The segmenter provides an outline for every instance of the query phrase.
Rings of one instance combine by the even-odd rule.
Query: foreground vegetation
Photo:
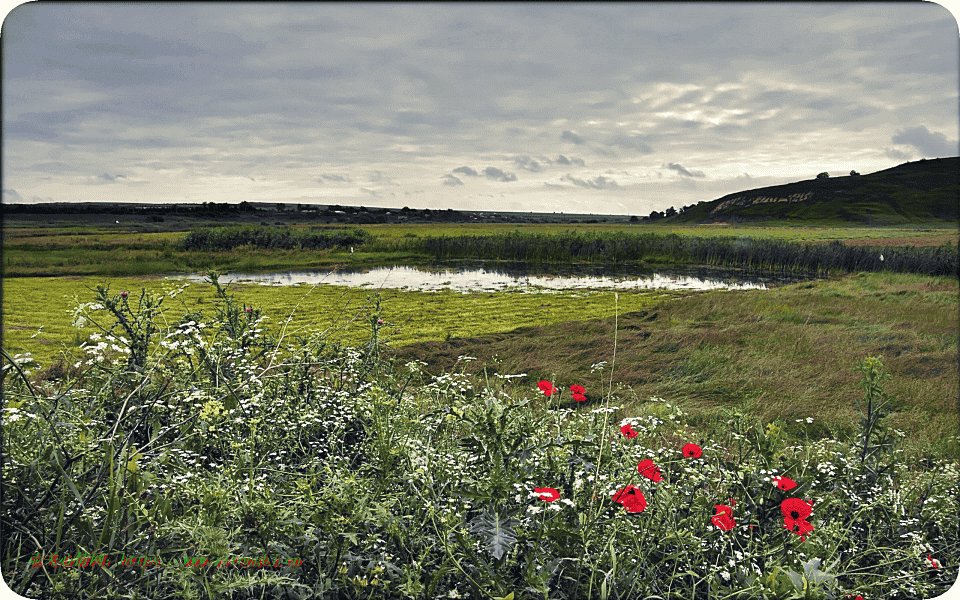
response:
[[[673,400],[641,399],[614,385],[621,367],[615,326],[610,361],[595,361],[588,376],[496,372],[478,380],[462,374],[471,357],[460,356],[457,369],[431,377],[418,361],[391,360],[381,337],[390,318],[375,295],[357,315],[368,331],[365,342],[349,349],[317,333],[268,332],[262,309],[238,301],[214,282],[212,301],[169,314],[176,297],[98,290],[85,315],[92,330],[82,363],[62,377],[42,381],[23,372],[29,361],[4,353],[3,543],[2,570],[9,586],[26,597],[210,598],[801,598],[930,598],[949,588],[956,576],[960,536],[960,464],[943,458],[911,466],[896,446],[902,434],[888,422],[890,378],[880,358],[864,358],[856,363],[861,389],[859,426],[850,438],[825,432],[815,418],[801,419],[804,444],[788,444],[784,419],[767,423],[733,408],[711,421],[694,422]],[[123,556],[155,558],[160,564],[143,567],[118,564]],[[98,566],[63,566],[86,556]],[[250,566],[250,558],[268,562],[269,568]]]

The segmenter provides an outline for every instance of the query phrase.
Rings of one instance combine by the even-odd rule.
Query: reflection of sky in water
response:
[[[534,275],[510,274],[481,268],[432,270],[406,266],[368,269],[362,272],[294,272],[252,274],[234,273],[221,276],[219,280],[223,283],[237,282],[269,285],[322,284],[352,287],[384,288],[429,291],[448,289],[460,292],[493,292],[507,290],[532,291],[596,288],[607,289],[680,289],[703,290],[726,288],[731,289],[768,289],[763,282],[738,281],[734,278],[713,279],[689,275],[648,273],[642,274],[593,275],[570,274],[558,275]],[[191,275],[190,280],[203,281],[205,277]]]

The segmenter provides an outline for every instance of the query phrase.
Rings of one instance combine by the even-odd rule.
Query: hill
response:
[[[896,225],[936,219],[956,221],[958,217],[958,197],[960,193],[960,156],[910,162],[866,175],[855,174],[842,177],[827,177],[737,192],[712,201],[685,207],[676,215],[658,218],[656,212],[643,220],[667,224],[732,222],[737,223],[771,221],[842,222],[865,225]]]

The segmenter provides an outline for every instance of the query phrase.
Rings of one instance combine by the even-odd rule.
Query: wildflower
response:
[[[782,490],[788,490],[797,486],[796,482],[786,477],[780,476],[776,476],[772,479],[777,487]]]
[[[803,518],[796,518],[786,517],[784,520],[784,528],[785,528],[801,536],[801,541],[805,541],[805,534],[808,533],[814,529],[812,525]]]
[[[128,292],[124,291],[125,292],[121,292],[120,296],[124,298],[126,298],[128,296]]]
[[[702,451],[701,447],[696,444],[691,443],[687,443],[682,450],[683,455],[687,457],[700,458],[702,455]]]
[[[812,508],[811,504],[802,500],[795,498],[787,498],[781,504],[781,512],[785,517],[796,520],[801,519],[805,519],[812,515]]]
[[[542,500],[546,502],[552,502],[556,500],[560,497],[558,490],[551,488],[535,488],[534,492],[539,495]]]
[[[936,559],[932,559],[931,554],[928,554],[927,560],[929,561],[931,567],[937,569],[941,568],[941,566],[940,562]]]
[[[629,513],[638,513],[643,511],[647,504],[645,497],[640,489],[633,485],[629,485],[615,492],[612,498],[614,502],[616,502],[624,506]]]
[[[587,398],[584,394],[580,393],[573,393],[572,396],[575,400],[580,402],[588,400],[587,399]]]
[[[638,436],[637,432],[633,430],[632,425],[630,424],[626,424],[620,427],[621,432],[625,437],[629,438],[633,438]]]
[[[569,387],[573,398],[577,401],[584,401],[587,399],[585,395],[585,388],[581,385],[576,384]]]
[[[648,460],[641,461],[638,465],[638,471],[645,477],[655,482],[659,482],[662,478],[660,469],[654,465],[652,460],[646,459]]]
[[[252,313],[252,309],[251,307],[247,307],[246,309],[245,307],[245,312],[250,313]]]
[[[541,380],[538,384],[538,388],[548,397],[552,395],[557,392],[556,388],[552,384],[552,383],[546,380]]]
[[[720,529],[725,531],[729,531],[733,529],[735,525],[735,520],[731,517],[732,513],[732,507],[725,505],[715,505],[716,512],[718,513],[711,518],[711,522]]]

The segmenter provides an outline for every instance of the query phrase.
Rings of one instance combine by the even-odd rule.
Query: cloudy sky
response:
[[[950,11],[936,4],[847,3],[765,4],[708,3],[524,4],[95,4],[21,4],[3,22],[3,202],[228,202],[255,201],[402,207],[641,214],[713,199],[735,191],[857,170],[868,173],[920,158],[958,156],[958,25]]]

